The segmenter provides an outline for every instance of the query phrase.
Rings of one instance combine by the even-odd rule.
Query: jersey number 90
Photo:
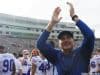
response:
[[[3,62],[3,70],[2,71],[4,72],[13,71],[14,61],[13,59],[7,60],[9,59],[5,59]]]

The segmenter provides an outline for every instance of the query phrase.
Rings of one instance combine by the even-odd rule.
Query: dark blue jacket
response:
[[[71,51],[73,51],[72,53],[67,55],[63,54],[64,53],[60,51],[55,49],[51,46],[46,43],[48,38],[50,34],[50,32],[46,31],[46,30],[42,33],[37,42],[37,47],[49,61],[57,67],[58,75],[81,75],[81,73],[87,73],[88,71],[89,60],[94,47],[94,41],[95,39],[94,34],[90,28],[83,22],[80,20],[76,23],[76,24],[81,31],[83,35],[84,39],[80,47],[79,47],[74,50]]]

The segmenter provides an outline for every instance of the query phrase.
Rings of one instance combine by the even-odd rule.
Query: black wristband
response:
[[[75,14],[72,18],[73,21],[75,21],[75,18],[78,18],[77,14],[76,16]]]

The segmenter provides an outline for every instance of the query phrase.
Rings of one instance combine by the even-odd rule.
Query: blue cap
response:
[[[71,38],[73,38],[73,33],[70,31],[63,31],[59,33],[57,38],[60,39],[64,36],[66,35],[67,36]]]

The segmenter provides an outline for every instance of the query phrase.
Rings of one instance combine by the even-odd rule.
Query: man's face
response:
[[[72,37],[65,35],[63,35],[59,41],[59,45],[61,49],[65,52],[73,49],[74,45],[74,39]]]
[[[32,52],[32,56],[38,56],[39,55],[39,51],[36,49],[35,48]]]
[[[29,56],[29,52],[30,51],[27,50],[23,51],[23,56],[24,58],[28,58]]]

